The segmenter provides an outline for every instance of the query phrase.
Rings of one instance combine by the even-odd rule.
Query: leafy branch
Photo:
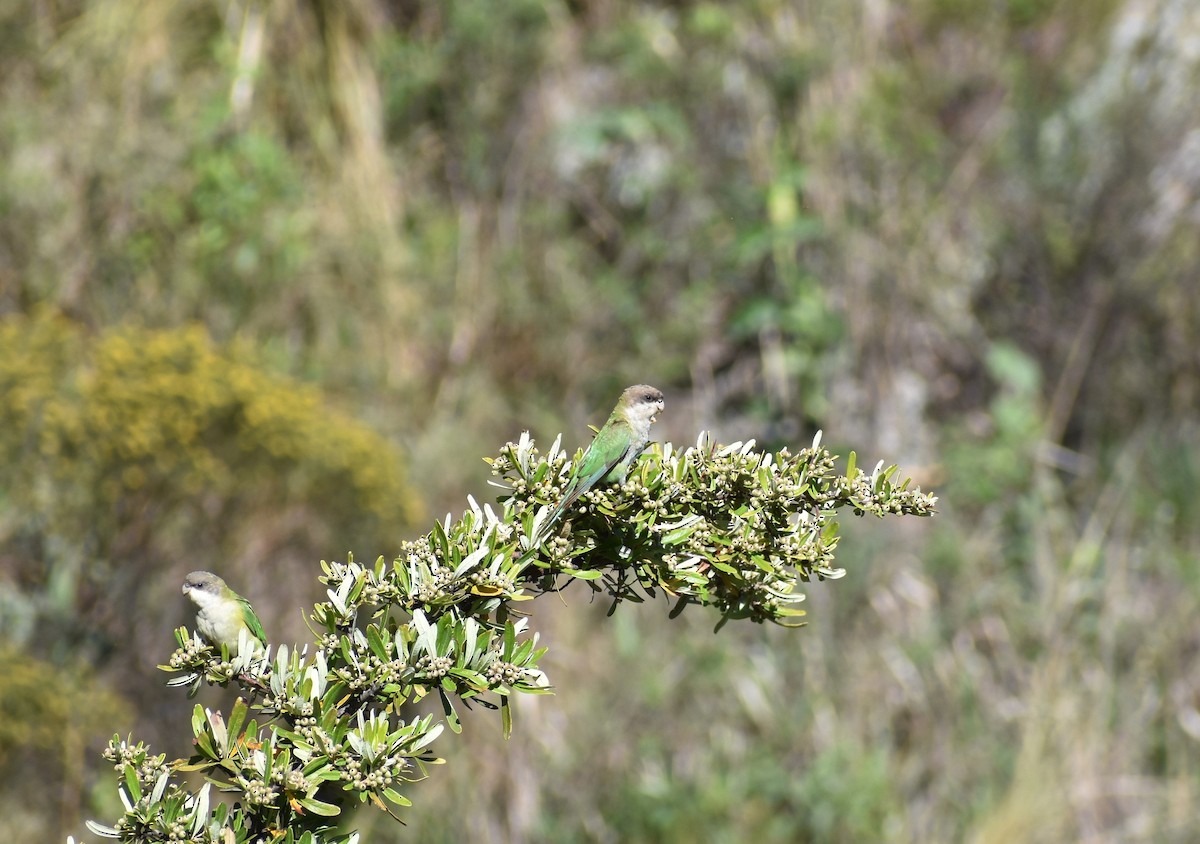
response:
[[[477,705],[500,710],[505,735],[512,734],[511,694],[547,694],[552,687],[537,664],[545,651],[518,604],[579,581],[618,604],[665,595],[674,601],[673,616],[691,604],[716,610],[718,629],[733,618],[800,626],[801,582],[842,576],[832,562],[839,539],[836,511],[848,507],[857,515],[931,515],[937,499],[894,479],[896,466],[861,472],[852,453],[844,476],[836,471],[833,456],[816,441],[798,452],[757,452],[751,442],[718,446],[702,435],[695,446],[681,451],[668,445],[644,453],[623,484],[597,487],[586,493],[545,542],[531,542],[567,484],[569,463],[557,440],[543,457],[527,434],[488,461],[504,493],[496,507],[469,499],[469,509],[455,522],[449,516],[416,541],[405,542],[393,563],[321,562],[328,596],[308,616],[318,644],[312,653],[242,641],[234,657],[181,629],[176,632],[179,647],[162,669],[174,675],[168,684],[196,690],[203,681],[242,690],[228,717],[196,707],[191,718],[195,755],[169,763],[139,744],[114,738],[104,756],[116,765],[125,813],[112,828],[89,822],[93,833],[125,841],[250,842],[268,835],[281,842],[352,844],[358,834],[335,832],[338,817],[349,803],[370,803],[391,813],[411,804],[405,790],[440,761],[428,748],[444,729],[430,717],[404,719],[401,707],[436,694],[452,732],[461,731],[458,709]],[[207,782],[194,793],[180,779],[186,772],[202,772]],[[209,799],[212,787],[236,795],[232,808]]]

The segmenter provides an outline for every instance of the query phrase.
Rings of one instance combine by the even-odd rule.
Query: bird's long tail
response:
[[[540,525],[534,533],[532,540],[534,546],[538,545],[547,538],[551,529],[563,515],[568,507],[580,496],[573,491],[562,498],[552,511],[548,518]]]

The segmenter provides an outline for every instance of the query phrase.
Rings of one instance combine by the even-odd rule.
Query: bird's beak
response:
[[[182,594],[187,595],[189,591],[189,587],[185,584],[182,588]]]

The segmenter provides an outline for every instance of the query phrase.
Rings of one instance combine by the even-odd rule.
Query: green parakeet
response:
[[[635,385],[624,390],[617,404],[608,418],[578,462],[573,466],[563,497],[537,532],[536,541],[540,541],[576,500],[601,481],[623,483],[630,467],[647,445],[651,426],[657,413],[662,412],[665,406],[663,394],[659,389],[648,385]]]
[[[228,587],[224,580],[211,572],[196,571],[187,575],[181,591],[198,607],[196,622],[199,633],[216,648],[226,645],[231,655],[237,655],[239,634],[242,629],[247,629],[252,637],[258,639],[264,646],[268,643],[260,621],[248,601]]]

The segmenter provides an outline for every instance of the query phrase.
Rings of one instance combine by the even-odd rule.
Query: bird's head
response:
[[[199,606],[203,606],[221,597],[227,587],[222,578],[210,572],[204,571],[196,571],[187,575],[182,587],[182,592]]]
[[[655,416],[664,410],[665,404],[663,393],[655,387],[643,384],[629,387],[623,391],[619,404],[627,418],[632,422],[647,425],[655,420]]]

